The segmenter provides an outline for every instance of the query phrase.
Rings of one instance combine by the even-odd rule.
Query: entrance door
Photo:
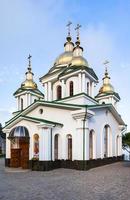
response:
[[[28,169],[29,167],[29,141],[26,141],[26,139],[24,139],[20,141],[21,155],[21,167],[24,169]]]
[[[11,154],[10,167],[12,167],[16,168],[21,166],[21,155],[20,157],[21,153],[21,149],[11,149]]]

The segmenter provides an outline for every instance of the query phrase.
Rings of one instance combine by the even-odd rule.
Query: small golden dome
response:
[[[26,89],[37,89],[37,84],[32,80],[26,80],[21,84],[21,88]]]
[[[115,91],[114,92],[114,87],[112,86],[110,82],[110,78],[108,74],[107,68],[106,67],[105,74],[105,75],[103,79],[103,86],[100,88],[99,93],[99,94],[104,93],[114,93]]]
[[[104,85],[100,88],[99,93],[113,93],[114,91],[114,87],[109,83],[107,84],[102,84]]]
[[[60,55],[55,61],[55,65],[63,65],[71,63],[73,54],[71,51],[67,51],[69,52],[65,52]]]
[[[73,66],[87,66],[88,68],[88,63],[86,59],[84,57],[80,56],[77,56],[73,57],[71,64]]]

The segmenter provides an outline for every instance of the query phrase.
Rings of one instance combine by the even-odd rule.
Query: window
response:
[[[87,82],[87,93],[89,96],[89,82]]]
[[[93,159],[93,134],[94,134],[92,130],[91,130],[89,134],[89,158],[92,159]]]
[[[70,85],[70,89],[69,87],[70,91],[70,96],[73,96],[73,82],[71,80]]]
[[[34,158],[39,159],[39,135],[38,134],[34,134],[34,148],[33,152],[35,152],[33,154]]]
[[[23,110],[23,99],[21,97],[21,110]]]
[[[69,135],[67,135],[67,139],[68,153],[68,160],[72,160],[72,137],[69,133]]]
[[[61,99],[61,94],[62,90],[60,85],[58,86],[57,87],[57,99]]]
[[[60,135],[56,134],[54,140],[54,156],[56,161],[58,158],[58,142],[59,138],[58,140],[59,136]]]

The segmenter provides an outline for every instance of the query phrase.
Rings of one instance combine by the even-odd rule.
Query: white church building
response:
[[[53,65],[48,72],[39,79],[43,87],[44,94],[38,90],[37,84],[33,81],[33,75],[31,63],[31,56],[29,56],[29,63],[26,74],[26,78],[18,90],[14,93],[17,103],[17,108],[12,117],[5,125],[3,130],[6,134],[6,154],[5,165],[9,167],[21,167],[24,169],[29,168],[33,170],[50,170],[56,168],[62,167],[78,169],[87,169],[120,160],[122,157],[122,133],[125,129],[126,126],[117,110],[117,104],[120,100],[119,94],[115,92],[114,88],[111,84],[109,75],[106,68],[102,85],[95,97],[95,88],[98,82],[98,78],[95,72],[89,65],[83,54],[83,48],[80,44],[79,32],[77,35],[77,39],[75,43],[73,43],[69,31],[64,46],[64,52],[58,56]]]

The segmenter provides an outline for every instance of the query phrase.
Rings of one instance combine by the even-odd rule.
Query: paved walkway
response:
[[[11,171],[5,170],[4,165],[4,160],[0,158],[0,200],[130,200],[130,164],[122,163],[117,163],[105,166],[92,169],[88,171],[79,171],[67,169],[59,169],[47,172],[37,172],[27,171],[23,172],[19,171]]]

